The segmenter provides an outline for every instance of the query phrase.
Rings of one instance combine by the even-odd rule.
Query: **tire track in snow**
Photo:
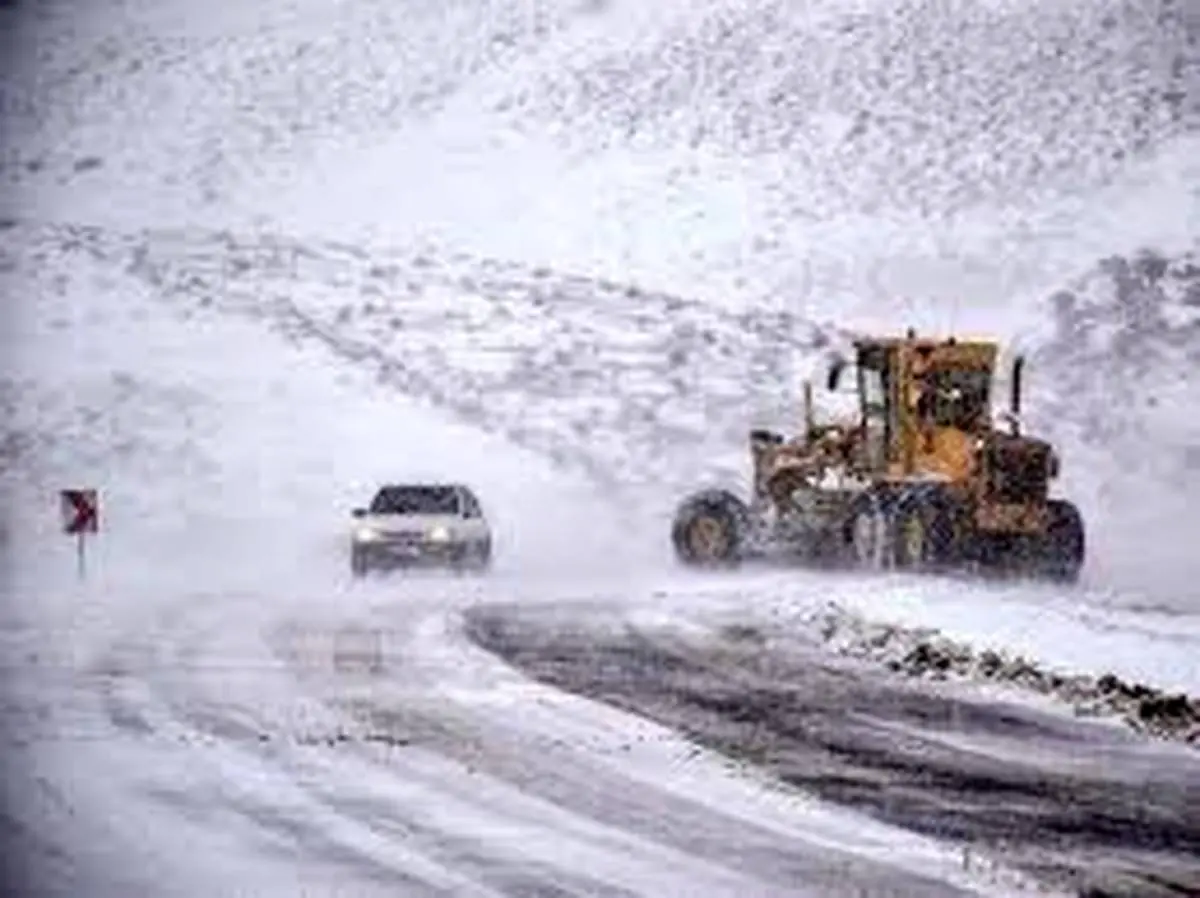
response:
[[[433,896],[458,894],[492,898],[500,894],[459,869],[453,856],[429,843],[420,845],[374,825],[376,820],[326,799],[305,753],[325,741],[308,738],[316,732],[337,730],[336,719],[294,691],[267,655],[258,655],[254,626],[241,630],[242,643],[230,645],[226,614],[254,620],[255,614],[231,596],[187,596],[173,602],[149,624],[115,642],[93,670],[92,687],[120,737],[172,753],[185,746],[192,761],[190,783],[158,782],[140,789],[154,804],[206,826],[250,828],[249,850],[288,857],[303,856],[309,869],[341,871],[337,878],[344,888]],[[346,774],[333,764],[326,776],[347,790]],[[239,684],[230,693],[220,690],[225,681]],[[328,741],[341,752],[341,740]]]
[[[358,696],[332,687],[317,671],[304,677],[367,727],[387,727],[436,741],[431,747],[442,757],[513,786],[537,803],[526,808],[523,801],[508,812],[514,827],[541,802],[572,813],[555,826],[558,833],[600,839],[625,853],[632,871],[651,844],[659,846],[661,875],[685,877],[668,893],[725,893],[718,883],[728,875],[748,877],[735,894],[802,894],[923,895],[943,892],[941,863],[918,842],[861,829],[861,821],[827,821],[825,810],[759,796],[747,802],[746,783],[738,776],[719,773],[713,758],[699,758],[674,735],[631,718],[615,719],[611,713],[533,686],[464,638],[454,603],[437,596],[435,606],[381,608],[383,676],[367,680]],[[877,862],[895,869],[884,881],[874,872]],[[969,874],[960,880],[950,876],[952,887],[972,889]],[[714,774],[727,799],[708,794]],[[634,884],[625,885],[642,895],[648,886]],[[684,888],[688,875],[695,877],[693,889]],[[786,832],[786,846],[776,839]]]
[[[862,896],[956,896],[974,893],[971,876],[906,873],[900,857],[911,850],[910,869],[941,855],[927,847],[873,842],[852,828],[840,837],[802,809],[791,833],[748,820],[698,796],[653,787],[643,773],[630,777],[626,768],[639,762],[616,752],[606,760],[584,733],[610,743],[614,735],[603,722],[543,707],[528,720],[513,717],[508,703],[513,682],[500,665],[456,635],[454,607],[475,594],[408,596],[402,614],[386,609],[392,636],[382,646],[386,664],[379,675],[348,675],[310,641],[296,644],[295,617],[238,597],[190,597],[152,628],[132,636],[137,651],[113,650],[123,658],[121,683],[96,695],[111,710],[105,692],[130,705],[121,716],[150,721],[151,731],[125,732],[122,738],[174,753],[182,743],[191,747],[192,771],[186,784],[148,781],[140,788],[160,805],[206,827],[252,829],[251,851],[299,853],[322,869],[343,869],[355,884],[410,888],[416,894],[656,895],[843,894],[850,884]],[[316,626],[361,627],[372,622],[322,611]],[[314,727],[334,727],[345,736],[326,744],[296,738]],[[400,730],[391,748],[365,738],[379,729]],[[232,615],[243,623],[234,633],[225,624]]]

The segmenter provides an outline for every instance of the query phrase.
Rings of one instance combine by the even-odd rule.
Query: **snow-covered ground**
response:
[[[664,520],[679,492],[699,482],[745,476],[747,428],[798,419],[798,378],[848,326],[989,331],[1030,353],[1030,418],[1063,448],[1066,490],[1085,508],[1094,552],[1083,590],[1067,593],[922,584],[859,586],[832,597],[849,610],[1024,651],[1048,662],[1197,690],[1195,561],[1200,343],[1200,147],[1195,139],[1198,22],[1190,5],[1109,0],[948,5],[918,0],[786,3],[458,0],[452,3],[211,3],[202,18],[179,5],[109,0],[80,10],[64,2],[0,10],[6,32],[3,110],[0,278],[5,303],[0,364],[5,650],[16,709],[49,721],[35,740],[117,736],[89,703],[102,691],[89,678],[75,718],[76,665],[105,664],[133,639],[130,683],[157,683],[151,631],[172,643],[189,600],[229,609],[205,627],[240,627],[237,595],[309,614],[359,601],[344,579],[344,512],[381,478],[427,474],[475,481],[500,530],[498,583],[516,596],[615,594],[649,604],[696,583],[667,567]],[[57,531],[55,490],[71,484],[101,488],[104,532],[90,547],[88,583],[75,584],[74,545]],[[768,577],[755,599],[764,609],[805,610],[830,582]],[[748,602],[743,586],[716,587],[718,609]],[[96,814],[126,787],[95,788]],[[1136,254],[1142,246],[1160,253],[1166,269]],[[118,764],[122,743],[96,765]]]

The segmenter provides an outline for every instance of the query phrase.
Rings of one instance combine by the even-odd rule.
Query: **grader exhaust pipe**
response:
[[[1010,420],[1013,435],[1019,435],[1022,395],[1022,378],[1025,361],[1024,355],[1018,355],[1013,362],[1011,387]]]

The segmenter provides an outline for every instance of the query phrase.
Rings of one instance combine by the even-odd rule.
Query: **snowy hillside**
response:
[[[558,3],[487,2],[310,4],[287,2],[209,4],[203,17],[171,4],[105,0],[82,7],[70,2],[36,5],[16,25],[27,37],[5,75],[6,119],[23,136],[18,150],[6,159],[6,180],[42,185],[153,187],[157,204],[174,195],[201,208],[226,202],[281,159],[299,159],[318,141],[354,142],[370,135],[387,133],[430,114],[479,69],[536,46],[564,23]]]
[[[929,2],[756,4],[751,12],[723,0],[660,3],[464,2],[450,4],[356,4],[346,9],[282,4],[217,6],[203,26],[152,7],[121,4],[122,17],[97,9],[83,20],[48,14],[27,64],[9,73],[7,118],[25,136],[3,173],[22,201],[57,219],[268,228],[358,242],[368,234],[394,245],[435,237],[446,246],[695,297],[809,315],[914,321],[920,327],[1006,326],[996,306],[1040,297],[1103,256],[1151,244],[1172,252],[1187,237],[1194,196],[1196,144],[1186,136],[1196,108],[1196,24],[1191,6],[1125,2],[934,4]]]
[[[870,322],[913,322],[922,327],[1010,327],[1012,301],[1027,305],[1101,255],[1149,244],[1177,250],[1191,232],[1195,184],[1199,154],[1188,124],[1196,119],[1197,27],[1186,10],[1150,14],[1141,4],[1078,2],[1037,9],[1028,4],[834,3],[740,5],[709,3],[613,4],[512,65],[484,73],[423,128],[330,149],[316,179],[294,169],[267,182],[290,228],[345,235],[366,232],[402,241],[429,234],[484,254],[540,263],[716,301]],[[488,220],[505,221],[503,229],[480,228]]]
[[[556,57],[557,69],[539,72],[531,89],[524,83],[495,104],[532,119],[531,127],[555,121],[565,142],[585,153],[611,144],[706,147],[740,157],[785,157],[796,217],[916,210],[935,218],[980,202],[1007,204],[1017,195],[1049,187],[1071,190],[1096,188],[1117,172],[1130,155],[1184,131],[1200,100],[1188,90],[1195,86],[1195,46],[1189,43],[1188,11],[1176,4],[1115,0],[1059,2],[1036,12],[1026,3],[951,4],[912,0],[890,3],[792,3],[777,0],[749,5],[718,3],[691,4],[664,28],[575,43]]]

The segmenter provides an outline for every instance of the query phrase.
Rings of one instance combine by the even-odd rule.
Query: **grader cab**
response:
[[[677,510],[672,537],[679,559],[694,565],[728,564],[756,556],[783,556],[821,564],[924,570],[963,568],[1002,570],[1065,581],[1075,581],[1084,561],[1084,526],[1075,506],[1050,495],[1050,483],[1058,475],[1059,459],[1049,442],[1021,434],[1021,358],[1013,364],[1011,403],[998,427],[993,395],[998,348],[993,342],[921,338],[910,332],[906,337],[857,340],[852,359],[836,358],[827,370],[826,391],[854,390],[857,410],[849,419],[817,423],[811,384],[806,383],[803,432],[790,440],[773,431],[755,430],[749,435],[754,479],[747,502],[724,490],[705,490],[686,499]]]

